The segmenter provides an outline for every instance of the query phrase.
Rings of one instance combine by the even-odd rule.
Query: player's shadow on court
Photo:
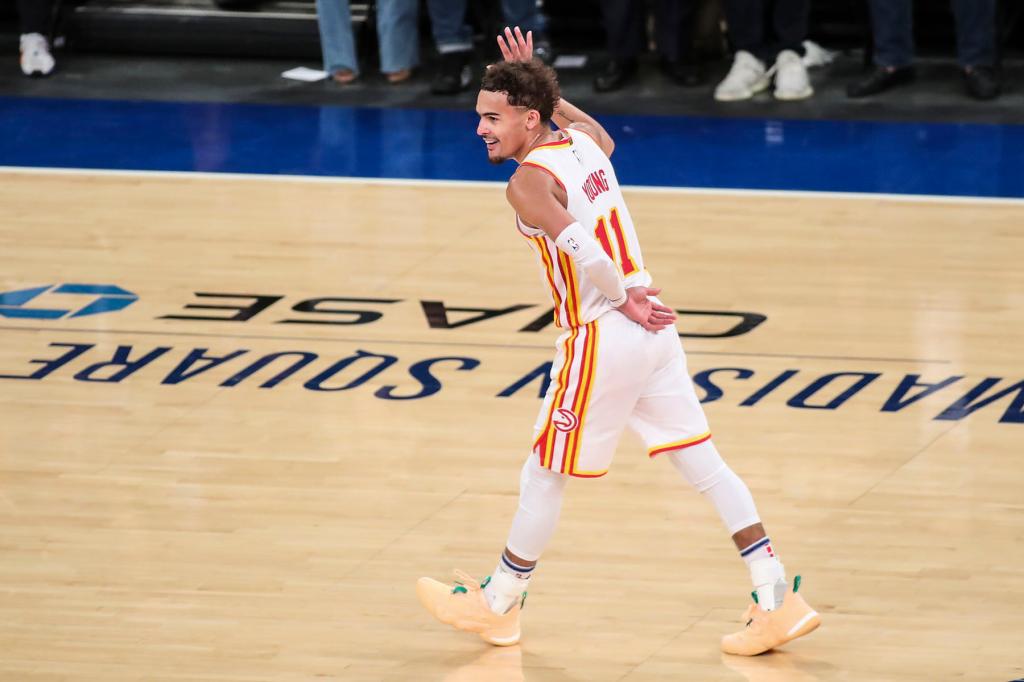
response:
[[[721,659],[725,667],[741,675],[746,682],[816,682],[823,680],[835,679],[836,667],[825,661],[813,659],[800,654],[796,654],[786,651],[770,651],[757,656],[747,657],[722,654]]]
[[[439,682],[528,682],[541,678],[546,682],[584,682],[580,679],[566,674],[559,668],[546,666],[543,658],[523,651],[520,645],[508,647],[490,647],[482,652],[477,652],[455,659],[449,659],[453,669],[439,677]]]

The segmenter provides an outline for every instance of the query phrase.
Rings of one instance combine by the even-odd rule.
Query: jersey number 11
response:
[[[609,220],[617,242],[618,259],[609,238],[606,220],[604,216],[599,217],[595,230],[595,236],[608,256],[618,264],[625,277],[639,270],[630,255],[622,228],[617,209],[612,207]]]

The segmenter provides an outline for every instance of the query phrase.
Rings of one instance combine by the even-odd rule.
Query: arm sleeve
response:
[[[572,257],[574,261],[586,274],[588,278],[611,302],[612,306],[617,308],[626,302],[626,293],[617,266],[607,255],[594,238],[588,234],[578,222],[574,222],[561,232],[555,242],[558,248]]]

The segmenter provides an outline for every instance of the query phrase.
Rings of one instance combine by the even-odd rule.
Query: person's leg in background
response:
[[[418,4],[418,0],[377,0],[377,27],[380,50],[380,67],[390,83],[399,83],[407,80],[412,74],[412,70],[419,62]]]
[[[645,3],[641,0],[602,0],[600,4],[607,38],[608,60],[604,70],[594,80],[593,86],[596,92],[608,92],[620,89],[637,73],[637,59],[643,50],[645,42]]]
[[[765,12],[766,6],[764,0],[725,0],[724,5],[729,37],[736,51],[732,65],[727,75],[715,89],[714,97],[718,101],[737,101],[749,99],[755,94],[768,88],[769,80],[766,74],[766,61],[769,57],[765,36]]]
[[[18,0],[18,6],[20,30],[20,63],[22,71],[26,76],[36,75],[47,76],[53,71],[55,64],[47,38],[52,18],[53,4],[51,0]]]
[[[875,69],[862,80],[850,84],[847,88],[847,96],[854,98],[863,97],[879,93],[892,87],[913,81],[914,73],[911,65],[914,51],[913,36],[913,13],[912,0],[870,0],[871,22],[875,47],[874,52]]]
[[[964,75],[966,89],[969,95],[980,100],[988,100],[997,97],[1002,88],[994,69],[996,58],[996,39],[995,22],[996,0],[953,0],[952,4],[955,17],[956,27],[958,60]]]
[[[775,61],[775,89],[774,94],[777,99],[790,101],[805,99],[813,94],[807,70],[802,60],[805,50],[803,43],[807,36],[810,7],[810,0],[774,0],[770,13],[770,26],[772,30],[771,54],[767,61]]]
[[[455,94],[467,88],[472,77],[470,65],[471,52],[473,47],[471,30],[466,19],[467,0],[426,0],[435,45],[440,57],[438,68],[431,85],[431,91],[435,94]]]
[[[534,56],[546,64],[550,65],[555,57],[547,33],[547,22],[543,12],[538,8],[536,0],[502,0],[501,6],[505,25],[511,28],[518,26],[524,34],[531,30],[533,34]]]
[[[324,69],[335,82],[346,84],[353,82],[358,77],[359,72],[349,4],[349,0],[316,0],[316,4],[323,59]]]
[[[695,87],[704,83],[704,74],[698,63],[694,48],[694,30],[698,0],[658,0],[655,10],[655,27],[656,41],[661,58],[661,65],[664,72],[678,84],[688,87]]]

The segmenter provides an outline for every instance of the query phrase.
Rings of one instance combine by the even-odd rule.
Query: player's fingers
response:
[[[532,55],[533,51],[533,40],[532,31],[528,31],[526,35],[526,45],[528,53]]]
[[[512,58],[516,58],[518,50],[515,41],[512,31],[507,25],[503,30],[504,38],[510,51]]]
[[[511,28],[507,27],[505,29],[506,40],[508,41],[514,59],[518,61],[523,59],[522,50],[522,46],[519,39]]]
[[[497,35],[497,40],[502,56],[505,61],[512,61],[512,54],[503,36]]]
[[[660,288],[652,288],[648,287],[647,289],[646,287],[646,294],[649,296],[655,296],[659,294],[663,290]]]
[[[663,312],[674,313],[672,309],[656,302],[651,302],[653,310],[658,310]]]

